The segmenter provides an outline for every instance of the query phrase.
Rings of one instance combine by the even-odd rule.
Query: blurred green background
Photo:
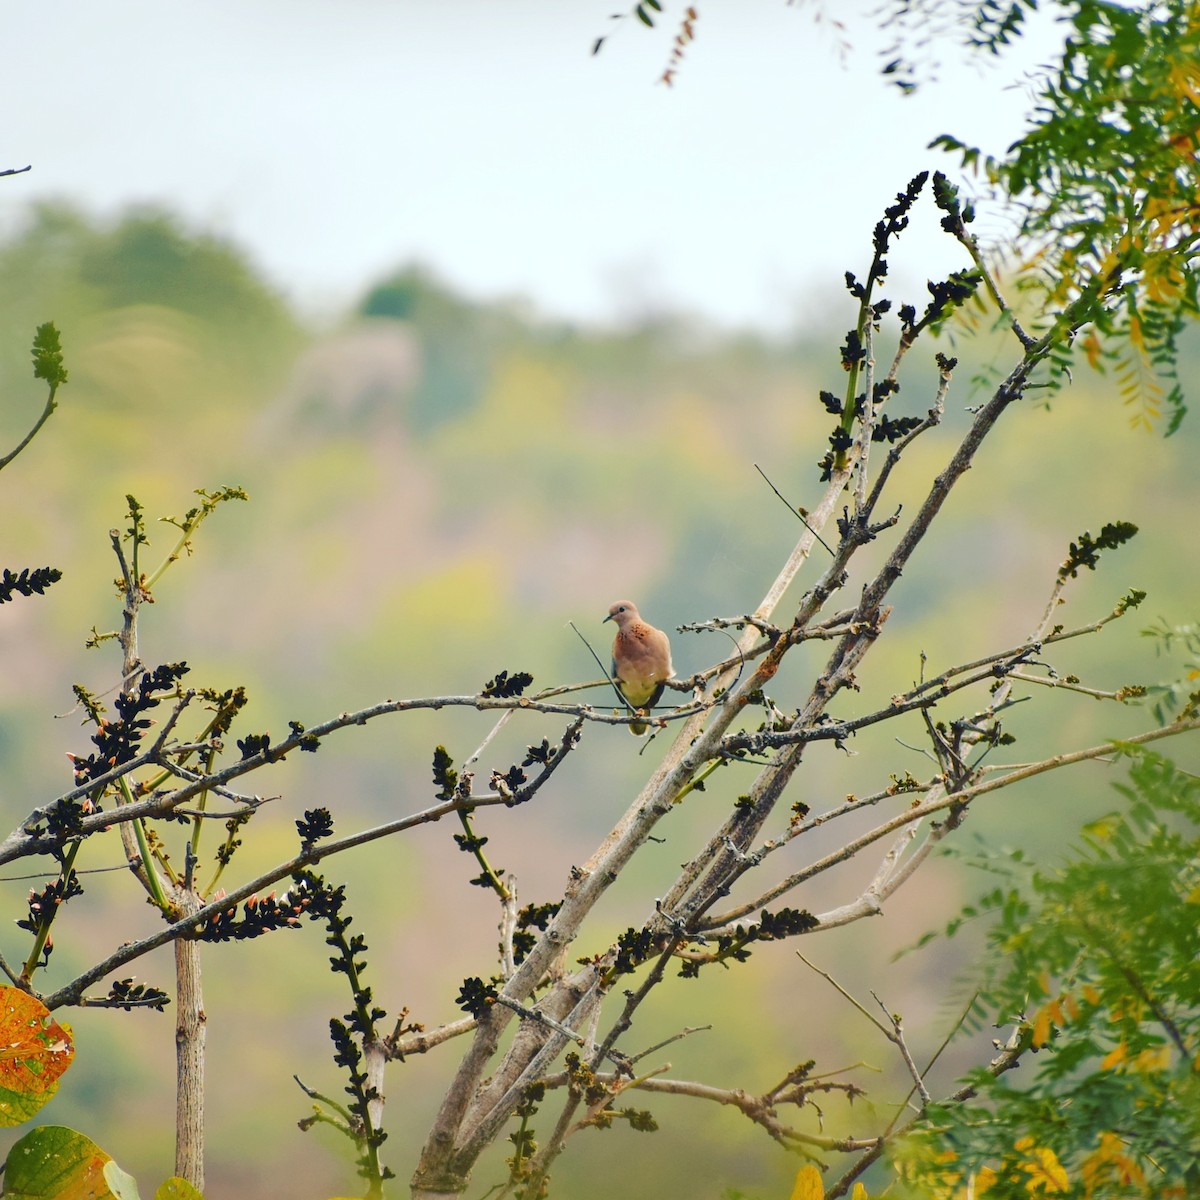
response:
[[[186,658],[192,683],[250,690],[240,734],[315,722],[386,698],[474,692],[499,671],[530,670],[539,687],[597,675],[570,621],[607,657],[602,618],[613,599],[630,596],[662,628],[754,608],[800,532],[754,469],[757,464],[795,504],[813,504],[829,421],[816,396],[843,383],[836,349],[855,312],[845,291],[829,287],[826,325],[768,339],[670,315],[594,328],[536,316],[523,304],[471,302],[416,265],[387,268],[339,315],[317,322],[294,311],[234,246],[154,208],[101,219],[65,204],[40,205],[0,248],[0,434],[7,449],[31,424],[44,398],[27,365],[33,327],[52,318],[62,332],[71,378],[42,436],[1,476],[0,566],[60,566],[65,578],[45,596],[0,607],[0,797],[9,825],[71,786],[66,754],[91,748],[70,684],[105,692],[118,679],[115,643],[85,651],[87,633],[119,622],[108,529],[124,525],[127,492],[154,516],[183,514],[195,488],[242,484],[252,500],[222,507],[142,612],[141,651],[148,664]],[[1169,439],[1135,430],[1108,379],[1083,374],[1046,406],[1035,392],[1004,418],[895,591],[886,633],[833,715],[870,711],[926,673],[1020,642],[1036,624],[1069,541],[1114,519],[1137,522],[1143,533],[1071,587],[1061,620],[1070,626],[1101,618],[1131,586],[1150,593],[1140,612],[1045,656],[1058,669],[1106,690],[1171,673],[1139,631],[1158,617],[1195,619],[1196,422]],[[849,1072],[883,1112],[904,1098],[905,1079],[883,1038],[795,957],[797,947],[864,999],[872,988],[904,1019],[918,1061],[936,1049],[964,1002],[971,933],[893,962],[895,953],[949,918],[983,880],[941,857],[897,895],[881,918],[804,940],[759,947],[746,965],[665,986],[624,1043],[630,1052],[688,1026],[713,1025],[660,1053],[678,1076],[761,1092],[799,1060]],[[291,1078],[336,1094],[326,1022],[348,1006],[316,927],[207,950],[209,1200],[329,1196],[353,1191],[349,1153],[326,1131],[298,1132],[309,1105]],[[324,874],[347,883],[378,1003],[431,1026],[453,1018],[460,980],[493,972],[497,909],[450,838],[458,825],[427,827],[326,863]],[[461,762],[492,726],[482,714],[455,711],[382,718],[253,778],[252,790],[279,796],[249,826],[226,880],[233,884],[295,851],[294,817],[316,804],[331,807],[341,834],[431,803],[431,751],[440,742]],[[735,1112],[681,1099],[656,1099],[660,1133],[584,1132],[554,1171],[562,1195],[787,1196],[798,1163]],[[78,1059],[42,1119],[83,1129],[151,1190],[172,1169],[173,1015],[73,1011]],[[666,739],[643,749],[622,728],[597,728],[534,804],[477,815],[494,864],[516,873],[523,902],[551,900],[626,807]],[[970,815],[958,843],[1012,844],[1052,859],[1081,823],[1115,807],[1119,770],[1092,763],[986,799]],[[574,949],[586,956],[648,912],[752,775],[725,769],[665,822]],[[936,347],[961,356],[943,427],[916,443],[897,475],[892,499],[910,513],[984,394],[970,377],[1011,357],[1003,341],[980,335],[912,352],[892,412],[923,413],[932,399]],[[45,989],[157,924],[129,878],[122,871],[86,876],[87,894],[64,913]],[[808,756],[791,794],[816,809],[929,765],[897,741],[922,742],[917,716]],[[1150,714],[1038,689],[1004,721],[1019,740],[1002,758],[1020,762],[1146,728]],[[389,1069],[387,1161],[405,1181],[461,1044]],[[855,897],[876,869],[870,854],[804,888],[787,902],[819,912]],[[479,764],[503,769],[562,722],[535,717],[511,723]],[[783,709],[800,702],[823,659],[820,646],[792,654],[771,695]],[[690,673],[727,653],[724,637],[673,634],[677,673]],[[825,1131],[869,1134],[871,1106],[829,1100]],[[985,1030],[949,1054],[933,1076],[940,1086],[991,1051]],[[842,841],[837,826],[763,869],[772,879]],[[171,955],[161,951],[135,965],[138,979],[171,988]],[[28,861],[0,889],[11,918],[23,916]],[[112,867],[122,861],[117,842],[88,844],[80,868]],[[893,542],[885,533],[850,578],[851,597]],[[474,1195],[502,1176],[501,1148],[478,1169]],[[9,925],[0,946],[11,961],[24,958],[27,936]],[[145,563],[173,545],[173,528],[159,526]]]

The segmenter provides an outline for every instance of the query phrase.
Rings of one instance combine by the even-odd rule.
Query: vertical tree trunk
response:
[[[177,995],[176,1034],[177,1068],[177,1110],[175,1174],[202,1191],[204,1187],[204,1058],[206,1019],[203,1004],[200,951],[200,944],[193,939],[181,937],[175,943]],[[200,906],[200,898],[193,890],[180,888],[176,895],[181,917],[196,912]]]

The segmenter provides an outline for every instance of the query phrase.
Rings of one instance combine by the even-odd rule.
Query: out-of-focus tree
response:
[[[1033,761],[1009,761],[1008,714],[1018,702],[1065,691],[1087,704],[1136,705],[1145,686],[1077,678],[1055,668],[1060,646],[1128,618],[1145,597],[1132,588],[1069,624],[1060,619],[1073,584],[1138,532],[1107,512],[1045,565],[1045,594],[1023,595],[1028,635],[936,663],[899,688],[875,675],[875,648],[896,629],[897,583],[918,553],[936,545],[945,506],[1000,422],[1025,422],[1031,456],[1039,453],[1033,397],[1062,386],[1079,344],[1101,363],[1110,343],[1148,346],[1148,363],[1169,373],[1178,330],[1194,309],[1195,202],[1180,190],[1191,165],[1123,177],[1124,159],[1070,139],[1071,124],[1106,119],[1137,55],[1180,64],[1165,31],[1192,3],[1140,8],[1129,24],[1103,4],[1069,4],[1080,39],[1048,86],[1062,94],[1062,119],[1040,121],[1049,157],[988,164],[988,177],[1025,211],[1026,265],[1006,277],[973,234],[974,207],[945,175],[916,174],[878,221],[866,272],[845,277],[856,315],[840,349],[838,383],[813,399],[829,428],[828,446],[802,510],[781,494],[797,523],[797,541],[760,600],[680,628],[718,639],[706,667],[673,681],[657,711],[632,711],[608,677],[540,688],[518,662],[480,669],[475,691],[383,700],[278,734],[245,726],[246,689],[192,684],[187,662],[145,663],[140,652],[139,616],[215,510],[245,494],[234,486],[207,491],[174,525],[167,553],[150,556],[147,514],[135,496],[109,541],[119,569],[117,627],[91,640],[119,651],[111,698],[77,687],[93,746],[73,754],[74,786],[26,812],[0,844],[0,863],[42,862],[48,881],[31,892],[18,926],[29,937],[18,962],[0,961],[13,988],[38,1003],[22,1042],[19,1117],[30,1116],[29,1087],[66,1069],[70,1035],[49,1015],[67,1006],[163,1008],[167,991],[120,974],[159,946],[174,946],[178,1105],[174,1194],[192,1198],[204,1184],[204,1007],[200,968],[215,946],[319,922],[351,999],[329,1028],[348,1101],[302,1084],[315,1105],[306,1125],[331,1125],[353,1141],[367,1197],[382,1196],[395,1172],[384,1143],[408,1056],[458,1054],[411,1180],[416,1200],[464,1194],[488,1162],[499,1194],[537,1200],[577,1134],[616,1125],[652,1133],[656,1095],[732,1106],[779,1143],[811,1157],[852,1159],[829,1190],[809,1165],[798,1176],[797,1196],[842,1195],[894,1147],[899,1170],[968,1192],[1035,1178],[1044,1192],[1075,1171],[1083,1188],[1115,1171],[1125,1185],[1150,1164],[1175,1188],[1191,1181],[1186,1163],[1155,1151],[1155,1129],[1129,1123],[1153,1100],[1190,1102],[1197,1026],[1187,936],[1155,940],[1143,928],[1150,915],[1191,913],[1193,881],[1130,893],[1147,861],[1180,873],[1195,847],[1162,813],[1195,822],[1192,789],[1157,761],[1141,758],[1127,813],[1091,831],[1093,857],[1031,881],[1035,902],[1006,891],[996,902],[1001,958],[980,999],[1017,1028],[967,1086],[943,1095],[913,1053],[902,1015],[837,992],[872,1020],[912,1082],[909,1105],[852,1136],[822,1128],[826,1108],[864,1095],[858,1078],[781,1060],[771,1085],[676,1075],[640,1037],[638,1023],[676,972],[698,990],[775,944],[856,925],[877,915],[995,793],[1031,778],[1198,730],[1200,697],[1184,685],[1156,693],[1157,711],[1123,744],[1064,745]],[[447,820],[480,888],[495,898],[498,949],[428,1027],[397,1003],[390,1018],[368,982],[369,946],[352,927],[352,891],[316,871],[363,845]],[[432,797],[365,829],[341,832],[339,794],[291,819],[289,854],[238,877],[240,846],[280,808],[244,782],[313,753],[342,731],[420,711],[438,712],[447,732],[432,752]],[[563,864],[559,892],[525,904],[494,852],[505,810],[571,795],[570,768],[584,768],[604,725],[648,726],[669,743],[608,835],[584,863]],[[152,935],[123,937],[55,988],[37,986],[85,891],[79,856],[119,841],[132,886],[162,919]],[[955,387],[956,358],[933,352],[934,384],[908,412],[896,410],[915,348],[963,314],[1004,332],[1007,360],[949,453],[913,468]],[[175,280],[190,253],[156,218],[86,256],[80,279],[125,303],[186,305]],[[49,1195],[69,1164],[72,1188],[128,1195],[127,1184],[85,1138],[39,1126],[10,1157],[7,1185],[23,1195]],[[888,296],[888,260],[927,185],[963,268],[929,284],[927,301]],[[838,752],[877,728],[920,740],[925,765],[879,753],[871,791],[829,799],[804,787],[805,767],[824,742]],[[707,823],[668,872],[644,882],[631,871],[682,805],[704,807]],[[1062,1134],[1031,1127],[1052,1118],[1071,1068],[1092,1072],[1086,1120]],[[197,268],[244,322],[260,295],[206,250]],[[35,375],[50,385],[49,414],[66,375],[56,331],[43,325],[34,344]],[[423,289],[411,278],[375,294],[376,315],[421,321]],[[0,602],[31,602],[55,580],[48,568],[24,568],[4,574]],[[614,938],[602,904],[618,884],[638,889],[643,917]],[[456,713],[495,713],[496,727],[466,755]],[[1143,102],[1165,112],[1191,85],[1169,72]],[[1048,1055],[1029,1092],[1008,1091],[1004,1077],[1038,1052]],[[501,727],[521,721],[532,731],[513,761],[492,748]],[[482,446],[491,488],[501,496],[514,465]],[[612,485],[639,498],[653,486],[653,465]],[[915,468],[920,499],[909,507],[896,502],[897,479]],[[871,855],[873,874],[848,887],[837,868]],[[818,912],[796,903],[800,888],[818,878],[827,886]],[[424,906],[429,922],[455,898],[450,882]],[[455,637],[452,625],[429,621],[414,637]],[[1175,427],[1183,398],[1173,386],[1162,393]],[[992,49],[1020,24],[1008,18],[983,45]],[[502,1168],[484,1157],[505,1141],[513,1148]],[[694,1034],[685,1006],[672,1042]],[[649,0],[635,11],[645,25],[663,6]],[[991,6],[965,8],[986,32]],[[68,216],[45,236],[78,236]],[[1144,1071],[1145,1080],[1104,1077],[1121,1068]],[[1037,189],[1050,178],[1061,186],[1048,204]],[[1099,506],[1106,482],[1099,463],[1092,477]]]

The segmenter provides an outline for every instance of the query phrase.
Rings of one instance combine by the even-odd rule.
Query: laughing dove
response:
[[[622,695],[635,710],[650,710],[661,697],[665,683],[673,674],[669,640],[665,633],[642,620],[635,605],[628,601],[620,601],[612,605],[604,621],[614,620],[619,628],[612,645],[612,675]],[[644,734],[648,727],[646,723],[638,721],[629,724],[630,732],[635,735]]]

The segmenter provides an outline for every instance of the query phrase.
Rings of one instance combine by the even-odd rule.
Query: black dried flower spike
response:
[[[884,414],[880,414],[872,430],[872,441],[893,443],[922,424],[924,419],[917,417],[904,417],[892,418]]]
[[[843,411],[842,399],[831,392],[823,389],[819,394],[819,398],[826,411],[832,415],[841,416]]]
[[[536,935],[529,931],[535,929],[545,931],[554,915],[560,910],[561,901],[542,904],[528,904],[517,913],[516,928],[513,939],[514,961],[518,966],[537,942]]]
[[[198,693],[216,713],[210,722],[207,730],[208,736],[218,738],[226,734],[237,714],[249,702],[243,685],[220,692],[208,688],[200,689]]]
[[[615,975],[632,973],[655,952],[656,946],[654,937],[647,928],[636,929],[630,926],[618,939],[617,951],[612,970]]]
[[[1057,572],[1059,579],[1076,578],[1080,567],[1095,570],[1101,551],[1115,549],[1136,535],[1139,527],[1129,522],[1119,521],[1105,524],[1095,539],[1086,531],[1070,544],[1068,556]]]
[[[11,601],[15,593],[26,597],[43,594],[48,587],[61,579],[62,573],[58,568],[45,567],[33,569],[24,568],[16,575],[6,567],[0,577],[0,604]]]
[[[305,726],[297,721],[291,719],[288,723],[292,736],[299,738],[299,747],[302,752],[310,752],[315,753],[320,744],[319,738],[305,730]]]
[[[945,214],[940,225],[946,232],[957,235],[962,232],[965,226],[973,222],[975,215],[973,206],[969,203],[964,206],[959,204],[959,188],[952,184],[942,172],[935,172],[933,178],[933,192],[935,204]]]
[[[753,942],[776,940],[805,933],[816,927],[819,921],[806,910],[784,908],[774,915],[764,908],[761,913],[760,921],[746,926],[738,925],[734,933],[719,938],[717,950],[709,962],[725,965],[731,962],[746,962],[752,954],[748,948]],[[684,960],[679,973],[681,978],[696,978],[703,963],[698,960]]]
[[[537,746],[527,746],[526,755],[521,763],[521,767],[528,767],[536,764],[549,765],[558,752],[556,747],[552,747],[546,738]]]
[[[488,681],[482,692],[483,697],[500,698],[512,698],[521,696],[533,681],[533,676],[526,672],[516,672],[511,675],[506,671],[500,671],[494,678]]]
[[[334,1063],[346,1072],[348,1081],[344,1090],[351,1098],[346,1110],[351,1117],[347,1126],[337,1122],[358,1148],[358,1175],[378,1183],[394,1177],[393,1172],[381,1164],[378,1151],[388,1135],[372,1123],[371,1104],[379,1096],[362,1067],[364,1044],[379,1041],[376,1025],[387,1013],[373,1002],[372,989],[364,983],[367,943],[361,934],[349,935],[352,918],[344,911],[347,899],[344,885],[333,887],[320,876],[308,871],[294,873],[290,896],[297,912],[324,923],[327,931],[325,942],[334,952],[329,959],[331,972],[345,976],[352,994],[353,1010],[329,1021],[330,1036],[334,1046]],[[333,827],[324,808],[305,812],[304,821],[296,822],[302,838],[309,841],[328,834]],[[301,1128],[310,1128],[316,1117],[301,1122]],[[301,1084],[307,1094],[330,1103]],[[396,1036],[403,1031],[404,1009]],[[382,1189],[371,1189],[370,1195],[382,1195]],[[420,1025],[409,1025],[406,1030],[419,1031]]]
[[[49,808],[46,818],[46,833],[61,843],[49,852],[61,863],[65,852],[62,844],[74,838],[81,837],[83,832],[83,819],[86,814],[100,811],[99,807],[61,799]]]
[[[131,977],[113,983],[105,1000],[105,1007],[119,1008],[129,1012],[136,1007],[151,1008],[161,1013],[170,1002],[170,998],[165,991],[145,984],[135,984]]]
[[[294,821],[301,840],[301,851],[306,853],[312,849],[317,842],[332,835],[333,831],[333,817],[327,808],[322,807],[310,810],[306,810],[302,818]]]
[[[456,1000],[459,1007],[479,1019],[495,1001],[498,994],[494,981],[486,983],[478,977],[471,977],[464,980]]]
[[[98,778],[114,768],[133,759],[139,753],[141,736],[153,725],[146,713],[160,704],[164,694],[174,691],[179,679],[190,670],[186,662],[164,664],[142,674],[134,691],[120,694],[113,703],[119,718],[110,722],[100,717],[99,728],[91,739],[99,750],[85,759],[73,757],[76,784],[81,785]]]
[[[458,777],[457,773],[453,767],[453,760],[443,745],[438,745],[435,749],[432,765],[433,781],[438,787],[436,795],[439,800],[448,801],[452,799],[457,785]]]
[[[492,780],[493,786],[504,785],[512,796],[510,806],[520,802],[520,798],[517,794],[528,781],[528,776],[519,766],[513,765],[505,772],[497,771],[493,773]]]
[[[852,329],[847,332],[845,344],[840,348],[841,364],[844,370],[849,371],[853,367],[861,362],[865,356],[865,350],[860,333],[857,329]]]
[[[67,874],[51,881],[45,885],[41,891],[31,890],[27,899],[28,917],[16,921],[17,927],[36,934],[52,922],[59,906],[84,893],[73,868]]]
[[[290,894],[278,899],[273,893],[265,897],[251,896],[242,907],[242,919],[238,919],[236,905],[210,916],[202,926],[198,935],[199,940],[215,942],[250,940],[277,929],[299,929],[303,906]]]
[[[241,759],[244,760],[269,750],[271,742],[269,733],[249,734],[244,738],[238,739],[236,743],[241,755]]]

